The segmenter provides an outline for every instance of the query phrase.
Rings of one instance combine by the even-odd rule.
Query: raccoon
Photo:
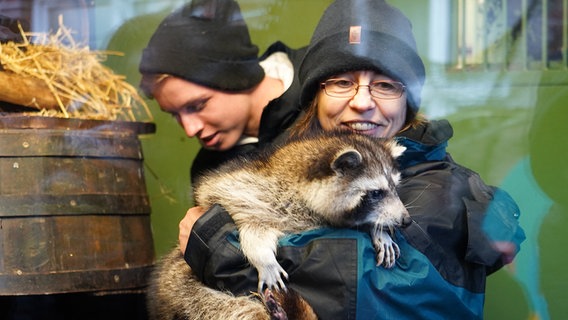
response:
[[[158,314],[175,312],[180,318],[197,319],[206,314],[225,319],[259,319],[280,318],[273,315],[279,313],[281,297],[278,293],[286,289],[284,281],[288,276],[286,272],[278,263],[275,256],[278,239],[288,232],[299,232],[324,226],[358,228],[369,232],[377,253],[377,264],[389,268],[393,266],[400,250],[388,233],[394,227],[410,223],[408,212],[396,193],[396,186],[400,175],[395,166],[395,158],[402,154],[405,148],[390,140],[369,137],[352,133],[333,132],[291,140],[279,148],[259,154],[230,161],[214,171],[204,175],[197,181],[194,191],[197,205],[208,207],[214,204],[221,204],[233,218],[238,229],[242,252],[259,273],[258,292],[263,294],[263,288],[274,289],[277,297],[259,294],[265,305],[245,297],[236,297],[210,289],[199,283],[177,249],[161,262],[151,280],[149,291],[149,307],[151,318],[157,319]],[[305,309],[310,307],[299,298],[298,305]],[[200,300],[199,304],[181,299]]]
[[[398,247],[384,229],[400,225],[409,221],[408,212],[396,193],[396,187],[400,175],[395,168],[394,159],[404,152],[405,148],[390,140],[379,139],[353,133],[334,132],[313,137],[293,140],[271,152],[258,155],[254,158],[244,158],[230,162],[211,174],[205,175],[196,183],[195,198],[198,205],[208,207],[217,204],[222,205],[232,217],[237,227],[242,251],[259,275],[258,292],[262,292],[263,287],[285,289],[284,279],[288,277],[286,272],[278,263],[275,256],[278,239],[288,232],[299,232],[324,226],[356,228],[367,228],[371,234],[377,254],[377,264],[392,268],[399,253]]]

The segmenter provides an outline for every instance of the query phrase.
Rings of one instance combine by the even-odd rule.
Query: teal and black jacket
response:
[[[396,231],[395,240],[402,251],[394,268],[388,269],[376,265],[374,248],[368,234],[354,230],[323,228],[286,236],[280,240],[277,258],[289,275],[288,285],[303,296],[310,304],[321,319],[434,319],[445,318],[482,319],[486,277],[503,266],[500,253],[491,246],[492,241],[509,241],[519,246],[526,236],[518,223],[519,209],[510,196],[502,190],[485,185],[477,174],[455,163],[446,152],[447,141],[453,134],[451,126],[445,121],[433,121],[406,131],[395,138],[408,149],[399,160],[402,179],[398,187],[398,194],[406,205],[413,220],[410,225]],[[219,206],[215,206],[199,219],[192,230],[185,258],[197,276],[209,286],[239,294],[248,294],[257,290],[257,273],[246,261],[239,249],[238,236],[232,218]]]

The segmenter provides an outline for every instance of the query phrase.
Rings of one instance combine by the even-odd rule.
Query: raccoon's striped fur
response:
[[[176,248],[161,258],[151,276],[147,294],[147,304],[149,319],[154,320],[190,320],[269,320],[270,318],[266,309],[262,303],[254,297],[241,296],[236,297],[230,293],[218,291],[207,287],[196,278],[188,264],[184,260],[179,248]]]
[[[277,240],[287,232],[299,232],[323,226],[352,227],[369,230],[377,252],[377,262],[387,267],[393,266],[399,249],[385,230],[409,222],[408,213],[395,192],[399,176],[393,160],[406,149],[392,141],[355,134],[335,132],[291,141],[274,151],[230,161],[213,172],[205,175],[196,183],[195,192],[196,203],[206,208],[214,204],[221,204],[233,218],[238,228],[242,252],[259,272],[259,293],[264,288],[285,288],[284,279],[288,275],[276,260]],[[195,304],[204,305],[210,303],[203,300],[205,296],[212,297],[221,293],[213,293],[204,288],[191,288],[201,292],[182,295],[192,299]],[[225,295],[221,300],[232,303],[247,298],[236,298]],[[217,314],[218,318],[231,319],[227,316]],[[161,284],[157,283],[155,290],[161,291]],[[180,294],[171,299],[182,299]],[[212,306],[213,312],[221,311]],[[252,303],[249,307],[262,305]],[[240,309],[234,306],[233,311]]]

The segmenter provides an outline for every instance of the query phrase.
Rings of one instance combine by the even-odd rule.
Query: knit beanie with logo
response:
[[[299,78],[302,86],[301,101],[303,106],[308,106],[315,96],[320,83],[328,77],[346,72],[358,70],[373,70],[384,74],[404,84],[407,88],[407,98],[408,106],[413,112],[417,112],[420,105],[422,88],[425,78],[425,69],[422,61],[418,54],[411,23],[402,12],[388,4],[383,0],[337,0],[328,7],[321,18],[314,32],[307,51],[299,70]]]
[[[242,16],[238,3],[233,0],[193,0],[168,16],[162,21],[152,36],[147,46],[143,51],[139,71],[144,74],[169,74],[211,88],[227,91],[240,91],[252,88],[264,78],[264,72],[259,63],[257,46],[251,43],[248,28]]]

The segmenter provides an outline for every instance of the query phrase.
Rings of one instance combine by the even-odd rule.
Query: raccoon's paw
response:
[[[282,290],[286,291],[286,287],[284,283],[284,279],[288,280],[288,275],[284,269],[276,262],[274,263],[268,264],[258,268],[259,277],[258,290],[259,294],[264,288]]]
[[[377,253],[377,266],[382,265],[386,268],[390,268],[394,266],[397,258],[400,254],[400,250],[398,246],[392,239],[385,231],[378,231],[374,237],[373,242],[375,249]]]

